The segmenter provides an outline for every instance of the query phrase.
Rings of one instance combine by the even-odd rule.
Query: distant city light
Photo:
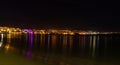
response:
[[[78,34],[81,35],[91,35],[104,34],[120,34],[120,32],[102,32],[94,31],[90,30],[92,31],[88,31],[74,30],[64,30],[50,29],[41,29],[43,30],[39,29],[24,29],[18,28],[4,27],[0,27],[0,33],[4,33],[2,34],[9,33],[7,34],[19,32],[21,33],[25,33],[26,35],[26,33],[35,34],[57,34],[70,35]]]

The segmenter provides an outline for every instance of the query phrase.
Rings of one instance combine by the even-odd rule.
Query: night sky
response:
[[[68,0],[56,0],[52,1],[44,0],[43,1],[27,0],[21,1],[15,0],[11,1],[4,1],[0,2],[0,25],[3,26],[17,27],[26,28],[46,29],[71,29],[88,30],[105,31],[119,31],[120,26],[119,25],[119,17],[117,14],[117,7],[115,7],[116,5],[109,3],[105,4],[107,3],[88,2],[84,2]]]

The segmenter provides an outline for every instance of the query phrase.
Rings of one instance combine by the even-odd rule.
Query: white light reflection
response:
[[[90,37],[90,50],[92,47],[92,34]]]
[[[97,48],[99,48],[99,36],[97,36]]]
[[[90,39],[90,53],[89,51],[90,55],[92,53],[93,58],[94,57],[98,48],[99,48],[99,43],[100,39],[99,41],[100,37],[96,35],[94,35],[92,36],[91,34]]]
[[[0,46],[1,47],[2,47],[3,41],[3,34],[1,34]]]
[[[48,48],[49,50],[50,42],[50,34],[48,34]]]
[[[93,36],[93,51],[92,56],[95,56],[95,52],[96,46],[96,36]]]
[[[67,36],[65,34],[63,37],[63,48],[66,48],[67,44]]]

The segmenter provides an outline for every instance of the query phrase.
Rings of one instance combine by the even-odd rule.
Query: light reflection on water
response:
[[[120,42],[120,37],[117,35],[66,35],[48,34],[38,34],[28,33],[24,34],[18,33],[12,33],[10,34],[1,34],[0,41],[0,46],[6,49],[6,52],[10,51],[11,52],[16,52],[27,57],[29,59],[35,59],[37,61],[42,61],[46,63],[56,65],[56,64],[63,65],[67,64],[70,65],[80,65],[81,63],[83,64],[87,64],[87,65],[96,63],[97,65],[97,61],[102,62],[105,64],[105,62],[109,62],[107,61],[100,60],[102,59],[107,60],[105,59],[113,61],[112,59],[116,59],[116,62],[119,58],[119,55],[117,57],[116,54],[119,54],[120,54],[119,52],[115,52],[116,50],[120,50],[118,42],[119,44]],[[118,44],[117,46],[115,45]]]
[[[1,47],[3,43],[3,34],[1,34],[0,46]]]

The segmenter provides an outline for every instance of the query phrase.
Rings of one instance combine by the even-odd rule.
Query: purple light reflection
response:
[[[30,52],[32,51],[28,51],[27,54],[27,58],[30,59],[32,53]]]
[[[33,43],[33,34],[30,34],[30,49],[32,49]]]
[[[33,41],[33,34],[31,32],[29,35],[29,39],[30,47],[27,53],[27,58],[30,59],[32,53]]]

